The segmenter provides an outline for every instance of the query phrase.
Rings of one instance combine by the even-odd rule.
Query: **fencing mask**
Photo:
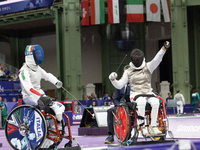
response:
[[[139,67],[142,65],[144,58],[144,53],[139,49],[135,49],[133,50],[132,51],[130,57],[132,62],[134,66],[138,68]]]
[[[44,53],[42,47],[39,45],[28,45],[27,47],[26,45],[25,54],[27,56],[33,55],[34,60],[36,65],[39,65],[43,62],[44,58]]]

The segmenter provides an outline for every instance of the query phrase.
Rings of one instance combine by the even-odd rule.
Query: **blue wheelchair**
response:
[[[64,145],[66,146],[64,147],[71,147],[72,145],[72,138],[71,133],[70,122],[68,116],[65,114],[63,114],[62,129],[63,130],[59,130],[58,128],[56,119],[53,113],[45,113],[45,111],[41,110],[41,111],[37,108],[33,106],[29,105],[21,105],[12,110],[8,116],[6,122],[5,128],[5,132],[6,138],[11,147],[15,150],[38,150],[41,148],[53,149],[59,145],[61,143],[62,139],[67,139],[70,141]],[[68,134],[66,137],[65,132],[65,126],[68,126]],[[66,120],[66,123],[63,121]]]

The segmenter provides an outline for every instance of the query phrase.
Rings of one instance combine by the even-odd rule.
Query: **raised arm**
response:
[[[168,47],[169,49],[170,43],[167,41],[166,41],[160,50],[156,55],[151,61],[147,63],[147,67],[151,73],[152,75],[153,72],[158,66],[162,60],[163,57],[167,49]]]

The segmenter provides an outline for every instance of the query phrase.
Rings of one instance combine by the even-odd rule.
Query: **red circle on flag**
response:
[[[154,3],[153,2],[150,6],[150,11],[153,13],[157,13],[158,9],[158,6]]]

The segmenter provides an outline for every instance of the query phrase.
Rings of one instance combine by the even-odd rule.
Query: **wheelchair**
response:
[[[126,102],[121,102],[116,108],[113,119],[114,131],[118,141],[119,142],[123,145],[128,145],[132,144],[137,143],[138,135],[140,130],[141,132],[141,128],[137,123],[138,116],[137,111],[137,104],[133,102],[129,102],[125,103]],[[151,135],[143,136],[147,141],[147,138],[149,138],[153,141],[158,141],[165,140],[166,138],[168,127],[168,122],[165,108],[164,99],[161,97],[153,95],[148,95],[140,94],[134,97],[133,101],[134,101],[139,97],[141,96],[146,97],[156,97],[163,101],[161,102],[160,103],[159,110],[157,120],[157,125],[158,129],[163,133],[159,135]],[[145,126],[149,132],[149,128],[148,128],[151,123],[151,108],[150,104],[146,103],[145,113],[145,117],[144,122],[145,120]],[[131,133],[134,128],[134,134],[131,138]]]
[[[69,119],[67,115],[63,113],[62,130],[59,130],[58,128],[56,119],[53,113],[47,113],[43,110],[40,111],[39,109],[33,106],[29,105],[21,105],[12,110],[8,116],[6,122],[5,128],[5,132],[6,138],[11,147],[15,150],[38,150],[41,148],[53,149],[55,148],[61,143],[62,139],[67,139],[70,141],[64,145],[66,146],[64,147],[71,147],[72,145],[72,139]],[[69,127],[68,128],[68,136],[65,135],[65,126]],[[64,121],[64,120],[66,120],[66,125]]]

